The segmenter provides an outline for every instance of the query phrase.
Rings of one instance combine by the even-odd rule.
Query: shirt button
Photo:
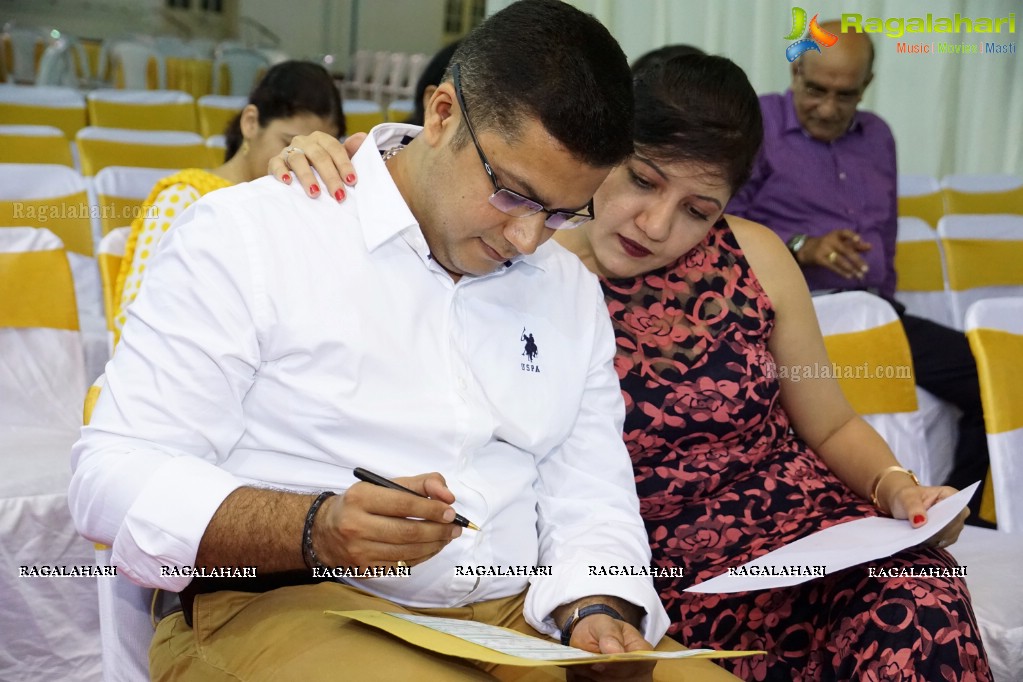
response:
[[[460,389],[465,390],[467,385],[465,380],[462,376],[457,379],[457,383]]]
[[[845,180],[847,176],[845,172],[840,172],[838,177],[839,177],[840,180]]]

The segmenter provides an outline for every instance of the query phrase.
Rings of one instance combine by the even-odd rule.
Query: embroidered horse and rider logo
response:
[[[538,365],[534,364],[534,360],[539,354],[539,350],[534,338],[533,334],[527,332],[524,326],[520,339],[525,343],[522,355],[527,357],[528,363],[520,363],[520,367],[522,371],[539,373],[540,369]]]

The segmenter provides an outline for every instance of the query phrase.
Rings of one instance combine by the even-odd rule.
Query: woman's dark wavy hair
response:
[[[721,178],[727,182],[733,194],[749,179],[753,164],[763,139],[762,117],[757,95],[743,70],[729,59],[718,56],[692,54],[676,57],[642,68],[634,73],[635,101],[634,140],[637,151],[661,162],[693,162],[716,169]]]
[[[286,61],[271,67],[250,94],[248,102],[257,108],[259,124],[262,128],[275,120],[308,113],[333,121],[337,126],[341,137],[345,134],[346,126],[339,92],[328,72],[317,63],[302,61]],[[225,130],[226,153],[225,160],[230,160],[241,147],[243,140],[240,124],[241,112],[228,125]]]

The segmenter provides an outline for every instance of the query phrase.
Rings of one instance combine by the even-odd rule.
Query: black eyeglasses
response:
[[[494,187],[494,191],[489,198],[489,203],[502,212],[515,217],[527,217],[542,211],[548,215],[544,225],[552,229],[565,229],[578,227],[594,218],[594,208],[592,198],[586,207],[587,213],[582,213],[565,209],[548,209],[539,202],[500,185],[490,164],[479,143],[469,118],[461,87],[459,64],[454,64],[451,69],[458,103],[477,152]]]

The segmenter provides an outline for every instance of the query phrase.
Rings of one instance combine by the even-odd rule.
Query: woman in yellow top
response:
[[[159,241],[182,211],[206,193],[238,183],[253,180],[265,175],[270,157],[278,153],[297,135],[307,135],[315,131],[322,131],[336,137],[345,134],[345,124],[339,93],[328,73],[320,66],[311,62],[289,61],[272,67],[252,92],[248,103],[225,131],[226,143],[225,163],[211,171],[200,169],[186,169],[159,181],[145,202],[138,218],[134,220],[114,292],[117,309],[114,319],[116,341],[126,321],[125,310],[138,294],[148,259],[154,252]],[[313,197],[320,192],[315,184],[308,190]]]

